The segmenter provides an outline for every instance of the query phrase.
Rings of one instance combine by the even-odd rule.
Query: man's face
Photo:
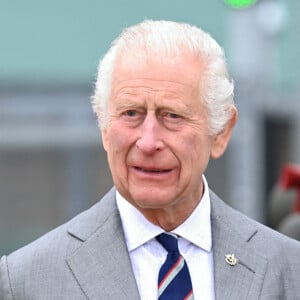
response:
[[[109,106],[108,126],[102,130],[103,144],[106,151],[114,182],[118,191],[124,197],[144,214],[162,209],[170,209],[174,211],[191,211],[198,203],[202,195],[203,189],[201,177],[207,166],[214,143],[214,138],[209,134],[208,123],[208,116],[201,97],[202,92],[199,86],[203,65],[196,59],[188,55],[173,58],[169,61],[162,62],[149,57],[143,60],[126,55],[126,59],[119,58],[116,63]]]

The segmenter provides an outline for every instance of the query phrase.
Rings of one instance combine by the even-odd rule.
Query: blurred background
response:
[[[126,0],[91,0],[87,1],[71,0],[0,0],[0,256],[20,247],[69,219],[79,212],[91,206],[111,187],[112,183],[96,120],[90,104],[99,59],[123,28],[146,19],[165,19],[192,23],[209,32],[224,48],[231,73],[236,85],[235,99],[239,112],[239,119],[229,148],[224,157],[217,161],[211,161],[207,174],[210,185],[225,201],[253,218],[270,226],[274,225],[270,211],[270,195],[277,186],[282,168],[288,163],[300,164],[300,38],[300,0],[223,1],[219,0],[202,1],[156,0],[148,1]],[[236,6],[253,2],[251,6],[244,8]]]

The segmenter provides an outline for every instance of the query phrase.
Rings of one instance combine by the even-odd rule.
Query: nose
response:
[[[161,130],[159,122],[155,114],[149,113],[148,113],[145,118],[140,128],[140,135],[136,142],[136,145],[139,150],[148,155],[154,154],[155,152],[160,151],[163,147],[163,143],[161,139]]]

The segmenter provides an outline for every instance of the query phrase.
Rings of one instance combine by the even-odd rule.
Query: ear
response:
[[[102,143],[103,147],[105,150],[106,152],[108,148],[108,141],[107,134],[107,130],[106,128],[102,128],[101,131]]]
[[[238,114],[237,109],[233,106],[232,105],[231,112],[231,117],[229,121],[227,123],[224,129],[218,134],[213,137],[211,153],[211,158],[216,159],[222,156],[225,151],[230,140],[233,129],[236,123],[238,118]]]

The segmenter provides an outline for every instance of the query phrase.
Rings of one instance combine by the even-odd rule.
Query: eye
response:
[[[164,118],[168,120],[176,120],[181,118],[182,117],[178,114],[170,112],[164,112],[163,115]]]
[[[168,113],[167,116],[168,117],[172,119],[177,119],[181,117],[177,114],[173,113]]]
[[[144,114],[143,110],[137,109],[126,109],[128,110],[124,110],[121,114],[121,119],[126,125],[131,126],[137,126],[141,123],[144,118]]]
[[[180,114],[179,114],[175,112],[165,111],[161,113],[162,123],[163,121],[164,126],[170,130],[179,130],[184,123],[185,118]]]
[[[124,114],[129,117],[133,117],[137,115],[137,111],[133,110],[127,110]]]

